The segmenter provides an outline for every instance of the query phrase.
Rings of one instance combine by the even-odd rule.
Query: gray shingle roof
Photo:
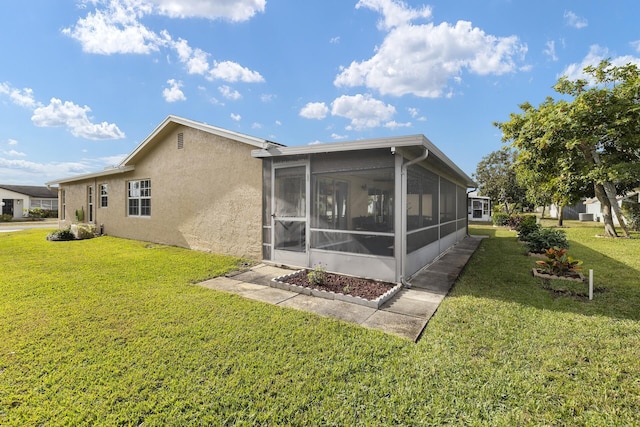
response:
[[[58,199],[58,194],[57,189],[50,189],[45,186],[36,186],[14,185],[6,185],[0,184],[0,188],[22,194],[32,197],[37,198],[51,198]]]

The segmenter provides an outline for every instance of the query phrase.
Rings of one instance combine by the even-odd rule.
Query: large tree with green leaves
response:
[[[603,217],[606,236],[617,236],[611,212],[615,211],[624,232],[628,237],[627,225],[616,201],[616,195],[637,184],[640,176],[640,71],[636,65],[614,66],[608,61],[603,61],[596,67],[585,67],[584,72],[590,78],[572,81],[565,77],[560,78],[554,88],[563,98],[557,101],[549,97],[537,109],[528,103],[521,104],[521,114],[512,113],[508,122],[494,124],[503,131],[503,141],[510,143],[518,151],[517,164],[531,173],[539,166],[543,172],[537,182],[557,195],[567,194],[566,200],[577,197],[584,188],[584,182],[590,182],[594,193],[603,207]]]
[[[473,175],[478,184],[478,191],[480,195],[490,197],[492,201],[496,202],[503,207],[508,215],[510,212],[510,205],[516,207],[525,203],[525,192],[523,188],[519,186],[516,177],[516,173],[514,168],[515,152],[506,148],[491,153],[483,157],[477,166],[476,171]]]

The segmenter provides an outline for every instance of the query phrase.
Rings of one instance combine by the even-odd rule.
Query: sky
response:
[[[583,68],[609,58],[614,64],[640,63],[640,3],[636,0],[540,0],[536,1],[498,0],[420,1],[376,0],[34,0],[1,2],[0,23],[0,184],[43,185],[48,181],[96,171],[118,164],[170,114],[291,146],[423,134],[471,177],[482,157],[502,147],[501,133],[492,123],[507,121],[524,101],[536,105],[555,94],[552,87],[560,76],[579,79]]]

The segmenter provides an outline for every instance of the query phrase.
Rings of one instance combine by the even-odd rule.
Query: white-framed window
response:
[[[94,197],[93,186],[88,186],[87,189],[87,194],[88,216],[88,222],[91,223],[94,221],[93,214],[94,201]]]
[[[108,207],[108,184],[101,184],[100,187],[100,208],[104,208]]]
[[[131,181],[127,182],[127,206],[128,216],[151,216],[151,186],[150,179],[145,180]]]

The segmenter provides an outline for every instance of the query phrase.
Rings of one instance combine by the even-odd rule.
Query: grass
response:
[[[569,223],[570,253],[595,270],[596,285],[605,289],[593,301],[557,295],[544,289],[529,273],[534,264],[511,231],[485,226],[474,226],[472,233],[492,235],[484,241],[417,344],[376,331],[298,311],[289,310],[194,286],[196,282],[234,269],[240,260],[158,245],[107,237],[77,242],[45,242],[43,230],[0,233],[0,262],[4,273],[0,279],[0,425],[447,425],[632,425],[640,423],[640,239],[604,239],[594,237],[601,229]]]

